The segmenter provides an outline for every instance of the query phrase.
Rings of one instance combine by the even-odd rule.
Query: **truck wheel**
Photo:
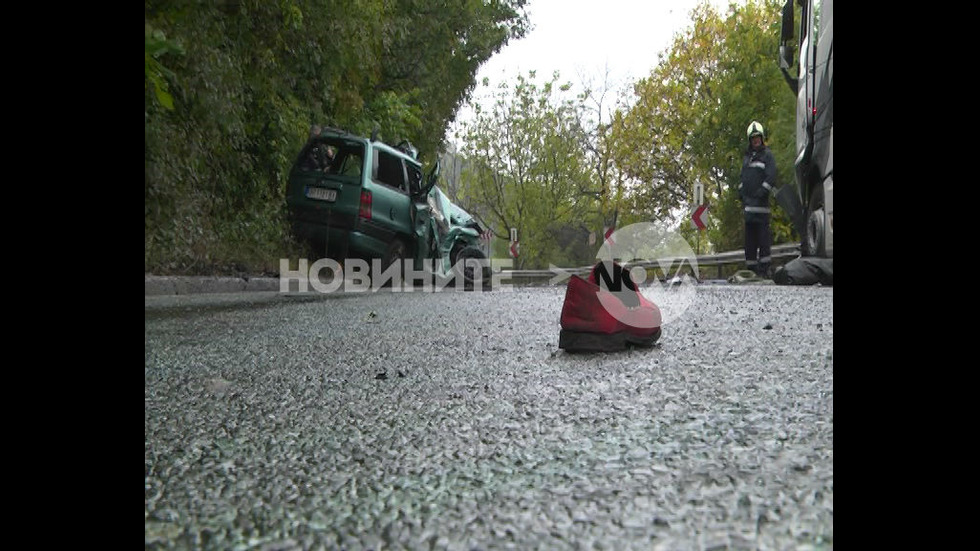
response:
[[[803,256],[824,256],[826,251],[825,236],[825,222],[826,218],[824,206],[824,200],[822,184],[818,184],[818,186],[813,190],[807,210],[808,214],[807,220],[806,231],[803,242]]]

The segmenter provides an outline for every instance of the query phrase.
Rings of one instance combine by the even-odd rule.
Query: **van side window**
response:
[[[387,186],[407,192],[406,173],[402,160],[398,157],[376,148],[374,151],[377,162],[374,168],[375,172],[373,175],[374,180]]]
[[[361,172],[361,168],[363,164],[363,160],[360,151],[348,152],[344,157],[341,165],[338,170],[338,173],[342,175],[355,176],[359,176]]]
[[[337,145],[322,141],[312,142],[306,146],[306,153],[302,155],[299,165],[301,170],[308,171],[318,171],[327,172],[333,164],[338,150]]]

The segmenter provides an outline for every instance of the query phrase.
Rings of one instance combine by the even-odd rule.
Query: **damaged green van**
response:
[[[394,147],[377,140],[359,136],[338,129],[314,127],[290,172],[286,196],[291,228],[297,238],[310,244],[317,254],[340,261],[349,258],[380,259],[384,269],[396,262],[414,258],[415,269],[422,269],[424,259],[431,259],[439,272],[445,273],[465,258],[486,259],[480,246],[481,227],[467,212],[450,202],[436,185],[439,174],[438,161],[425,178],[415,148],[405,141]],[[470,271],[463,276],[470,282],[474,274]],[[482,274],[489,278],[489,268]]]

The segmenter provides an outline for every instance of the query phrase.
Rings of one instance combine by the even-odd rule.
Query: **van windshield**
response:
[[[301,154],[298,164],[299,170],[305,172],[320,172],[335,177],[331,179],[348,181],[355,183],[359,182],[364,167],[364,146],[361,142],[330,138],[317,138],[308,143]]]

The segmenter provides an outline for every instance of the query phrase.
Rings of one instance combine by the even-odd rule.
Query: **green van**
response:
[[[439,172],[438,162],[425,179],[415,149],[406,141],[396,147],[337,129],[315,127],[290,172],[286,197],[292,230],[296,237],[311,244],[318,254],[340,261],[347,258],[382,259],[383,269],[402,259],[414,259],[417,269],[423,259],[438,259],[437,269],[444,273],[459,260],[467,258],[486,258],[478,244],[483,229],[466,212],[450,202],[435,185]]]

